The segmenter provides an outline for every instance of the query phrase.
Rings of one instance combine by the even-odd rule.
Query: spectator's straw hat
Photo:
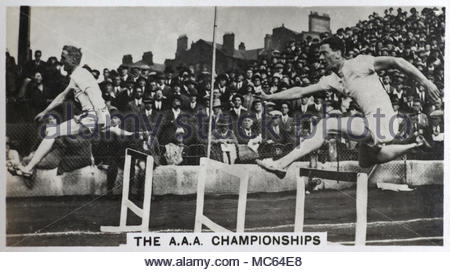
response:
[[[442,118],[444,113],[442,110],[433,110],[435,111],[431,112],[429,116],[431,117],[429,118]]]
[[[282,115],[281,111],[275,110],[273,110],[269,112],[269,115],[273,117],[278,116],[282,116]]]
[[[142,64],[137,65],[137,69],[138,68],[142,70],[150,70],[150,66],[144,63],[140,63]]]
[[[342,112],[340,110],[336,109],[333,109],[329,111],[328,114],[331,117],[340,117],[342,116]]]
[[[276,63],[274,67],[277,68],[284,68],[283,64],[279,63],[277,63],[277,65]]]
[[[184,134],[185,132],[185,130],[181,127],[177,127],[176,131],[175,132],[176,135]]]
[[[230,124],[228,119],[226,118],[219,118],[219,119],[216,124],[217,126],[221,127],[225,126],[229,126],[229,124]]]

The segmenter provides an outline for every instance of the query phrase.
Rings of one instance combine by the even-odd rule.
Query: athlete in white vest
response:
[[[75,100],[81,105],[82,114],[76,116],[72,119],[62,123],[57,126],[46,128],[46,135],[35,152],[33,157],[26,166],[19,165],[16,173],[25,177],[31,177],[33,173],[34,168],[51,149],[57,137],[82,134],[84,130],[89,129],[92,133],[96,128],[104,131],[107,129],[115,134],[128,136],[132,134],[117,127],[109,127],[110,119],[109,112],[103,99],[101,91],[98,84],[92,74],[87,70],[79,66],[82,54],[80,49],[73,46],[63,46],[61,57],[61,61],[64,66],[64,70],[70,74],[70,82],[63,92],[58,95],[49,105],[45,110],[38,114],[35,118],[36,121],[41,121],[50,111],[63,103],[69,93],[73,92]]]
[[[380,70],[391,69],[398,69],[410,76],[426,87],[432,100],[437,101],[440,96],[440,92],[435,85],[410,63],[401,58],[383,56],[377,57],[361,55],[347,61],[344,57],[344,43],[339,38],[331,37],[321,42],[320,51],[320,58],[332,73],[321,78],[318,83],[305,87],[294,87],[285,91],[269,95],[262,93],[261,98],[265,100],[284,100],[297,99],[315,92],[330,90],[340,92],[352,98],[364,113],[364,117],[325,118],[320,121],[313,130],[313,137],[303,140],[301,145],[285,156],[275,161],[271,159],[260,160],[256,161],[260,166],[276,174],[280,177],[284,176],[289,165],[300,158],[321,147],[329,133],[341,132],[352,139],[360,142],[359,163],[361,167],[368,167],[372,165],[389,161],[413,148],[423,145],[427,141],[422,137],[416,138],[416,142],[405,144],[396,144],[396,137],[398,130],[397,118],[388,95],[382,85],[376,72]]]

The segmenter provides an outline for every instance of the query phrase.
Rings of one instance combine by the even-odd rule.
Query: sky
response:
[[[61,48],[66,44],[71,44],[82,48],[83,56],[82,62],[98,70],[105,68],[116,68],[121,62],[123,54],[132,54],[134,61],[140,60],[144,51],[152,51],[155,63],[163,63],[166,58],[174,58],[176,47],[176,40],[179,35],[186,34],[189,40],[189,45],[199,39],[212,40],[212,34],[214,11],[214,7],[31,7],[31,21],[30,42],[32,51],[41,49],[44,61],[51,56],[60,56]],[[272,33],[272,29],[283,24],[288,28],[299,32],[308,30],[308,14],[312,11],[329,14],[331,18],[331,30],[336,31],[339,27],[353,26],[360,20],[368,19],[369,14],[374,12],[383,13],[385,7],[363,7],[219,7],[217,13],[217,28],[216,41],[222,44],[222,37],[225,32],[235,32],[235,48],[241,41],[245,43],[247,49],[262,48],[265,34]],[[12,56],[17,59],[17,50],[19,11],[19,7],[7,7],[7,48]]]

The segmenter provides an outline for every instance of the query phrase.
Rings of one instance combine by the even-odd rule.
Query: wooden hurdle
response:
[[[355,241],[355,245],[365,245],[366,241],[367,223],[368,184],[368,179],[367,174],[363,173],[349,172],[339,172],[306,168],[300,168],[299,175],[297,178],[297,191],[296,202],[295,219],[294,232],[302,232],[304,224],[305,196],[305,186],[309,178],[318,177],[318,178],[343,181],[352,182],[356,182],[356,220]]]
[[[128,148],[126,152],[123,177],[123,184],[121,208],[120,218],[120,222],[119,226],[101,226],[100,230],[103,232],[146,232],[149,230],[150,212],[152,189],[153,166],[154,162],[153,156]],[[146,162],[143,209],[139,207],[128,198],[130,186],[130,174],[133,167],[133,174],[136,160],[144,161]],[[141,225],[127,225],[127,215],[129,209],[142,219]]]
[[[198,179],[197,188],[196,210],[195,219],[194,232],[202,232],[202,227],[204,225],[214,232],[233,232],[219,225],[204,215],[204,204],[205,186],[206,180],[215,180],[215,171],[218,169],[231,175],[240,178],[239,195],[238,201],[237,216],[236,232],[244,232],[245,224],[245,218],[247,198],[249,175],[249,171],[244,166],[234,165],[230,165],[206,158],[200,158],[200,171]],[[207,170],[212,168],[214,172],[213,176],[207,176]]]

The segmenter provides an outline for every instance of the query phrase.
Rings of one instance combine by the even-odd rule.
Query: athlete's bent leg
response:
[[[295,161],[316,150],[322,146],[328,134],[340,132],[351,137],[355,140],[362,141],[366,140],[370,135],[362,118],[344,117],[346,118],[333,118],[323,119],[317,124],[313,133],[312,137],[305,140],[296,148],[285,156],[276,161],[273,162],[273,168],[281,169],[285,169]]]
[[[377,155],[377,162],[382,163],[390,161],[402,155],[408,151],[412,149],[417,147],[419,145],[416,143],[410,143],[412,144],[398,145],[389,145],[383,146]]]
[[[72,119],[59,125],[55,127],[51,127],[46,129],[46,134],[44,138],[35,152],[29,163],[23,167],[18,168],[25,173],[30,173],[34,168],[44,157],[51,150],[56,138],[62,136],[75,135],[80,133],[80,125]]]

